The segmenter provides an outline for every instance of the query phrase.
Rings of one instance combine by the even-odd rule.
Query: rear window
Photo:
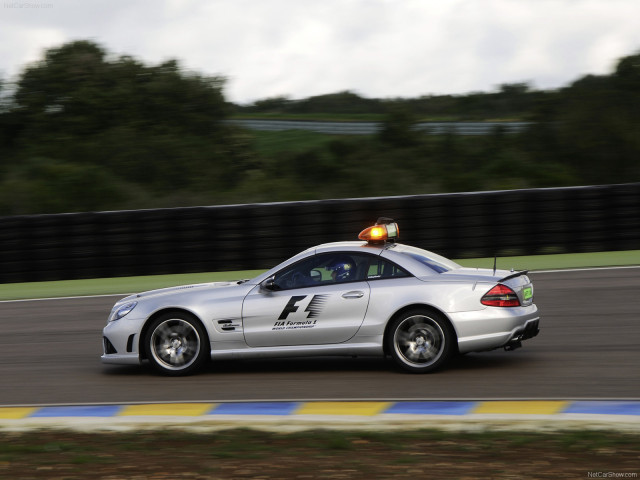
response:
[[[367,280],[395,278],[407,277],[411,275],[398,266],[390,262],[378,257],[370,263],[367,276]]]
[[[437,273],[442,273],[459,268],[461,267],[454,262],[445,258],[427,251],[412,247],[406,247],[400,251],[403,255],[407,255],[421,263]]]

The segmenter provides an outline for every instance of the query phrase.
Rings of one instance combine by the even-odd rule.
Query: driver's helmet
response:
[[[356,274],[356,266],[354,261],[349,257],[344,255],[336,258],[329,263],[325,268],[327,270],[335,273],[334,280],[337,281],[346,281],[354,279]]]

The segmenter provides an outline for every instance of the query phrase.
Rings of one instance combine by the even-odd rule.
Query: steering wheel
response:
[[[307,285],[307,277],[302,273],[298,271],[293,274],[291,278],[290,284],[290,288],[294,288],[303,287]]]

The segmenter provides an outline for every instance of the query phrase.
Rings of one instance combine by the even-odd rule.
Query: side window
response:
[[[286,268],[275,275],[274,284],[278,290],[282,290],[360,281],[365,280],[372,261],[377,261],[373,256],[349,252],[337,252],[316,255]]]
[[[398,266],[393,263],[378,257],[373,261],[371,263],[368,269],[367,280],[385,279],[392,278],[401,278],[410,276],[410,274]]]

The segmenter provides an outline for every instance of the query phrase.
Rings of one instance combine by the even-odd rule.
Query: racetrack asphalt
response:
[[[399,372],[388,360],[373,358],[319,358],[213,362],[200,374],[182,378],[168,378],[157,375],[147,366],[107,366],[100,363],[102,330],[111,307],[118,297],[94,297],[0,303],[0,380],[3,386],[0,395],[0,405],[21,405],[106,403],[288,400],[293,401],[305,400],[562,399],[640,399],[640,268],[531,273],[536,290],[534,299],[541,313],[541,334],[523,343],[523,348],[513,352],[495,351],[468,355],[455,359],[448,369],[429,375],[412,375]]]

